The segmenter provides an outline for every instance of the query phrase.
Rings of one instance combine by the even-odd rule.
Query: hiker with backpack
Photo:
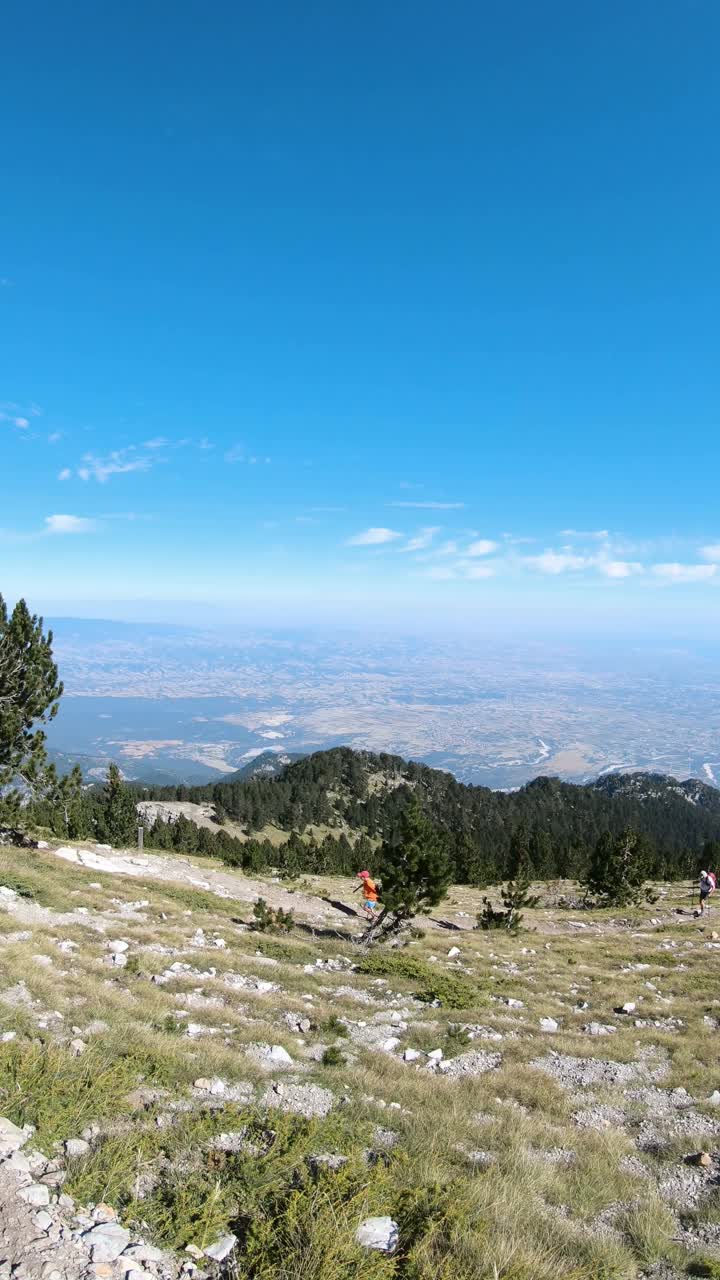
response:
[[[717,876],[712,872],[701,870],[699,878],[699,909],[698,914],[703,915],[705,912],[706,903],[711,895],[715,890],[717,886]]]

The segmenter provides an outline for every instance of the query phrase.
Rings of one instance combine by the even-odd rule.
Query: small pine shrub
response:
[[[326,1034],[341,1037],[347,1037],[349,1034],[347,1026],[333,1013],[321,1024],[321,1030]]]
[[[330,1046],[324,1049],[321,1061],[323,1066],[330,1067],[340,1066],[344,1065],[346,1060],[340,1049],[335,1046]]]
[[[254,918],[253,929],[262,932],[278,930],[288,932],[292,929],[294,922],[293,912],[285,911],[281,908],[274,909],[262,898],[258,898],[253,907],[253,914]]]
[[[487,897],[483,896],[483,909],[477,916],[477,927],[483,930],[501,929],[511,933],[517,933],[523,920],[523,910],[535,908],[540,900],[538,896],[534,896],[529,893],[529,882],[523,873],[515,879],[510,881],[501,891],[502,909],[495,908]]]

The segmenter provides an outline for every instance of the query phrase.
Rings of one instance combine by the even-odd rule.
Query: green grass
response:
[[[483,1002],[483,991],[480,985],[461,975],[450,974],[401,950],[386,951],[378,948],[364,956],[357,967],[361,974],[405,980],[412,984],[414,992],[418,999],[431,1003],[436,1000],[448,1007],[460,1009],[472,1009]]]
[[[24,894],[16,917],[1,912],[0,1030],[15,1029],[19,1039],[0,1046],[0,1114],[38,1126],[36,1142],[44,1151],[95,1123],[102,1135],[88,1155],[69,1164],[66,1188],[79,1204],[102,1200],[114,1205],[128,1224],[156,1242],[182,1251],[232,1230],[240,1238],[232,1280],[576,1280],[630,1280],[662,1258],[691,1275],[720,1276],[720,1265],[702,1251],[693,1256],[674,1244],[678,1224],[656,1193],[657,1177],[688,1148],[679,1137],[663,1157],[641,1156],[648,1177],[623,1170],[623,1157],[634,1153],[631,1132],[579,1130],[571,1116],[582,1100],[530,1064],[551,1051],[633,1062],[641,1049],[658,1045],[668,1054],[669,1072],[661,1087],[683,1084],[701,1099],[714,1087],[717,1064],[716,1034],[702,1024],[702,1014],[716,1012],[707,991],[707,938],[690,919],[649,928],[650,910],[633,913],[633,924],[610,928],[611,912],[582,913],[589,930],[575,933],[569,924],[580,912],[529,911],[530,930],[514,938],[468,931],[460,939],[463,969],[446,964],[443,936],[431,925],[407,947],[364,952],[335,938],[266,937],[230,927],[249,914],[245,904],[187,886],[103,876],[24,849],[0,852],[0,880]],[[503,1053],[499,1069],[457,1083],[400,1061],[400,1056],[345,1048],[346,1020],[369,1020],[402,1004],[409,1027],[400,1047],[438,1048],[449,1058],[469,1048],[464,1023],[482,1022],[505,1039],[471,1046]],[[337,1105],[323,1121],[257,1109],[269,1079],[243,1051],[250,1041],[286,1044],[297,1065],[296,1079],[332,1089]],[[394,1257],[362,1251],[354,1241],[360,1220],[389,1213],[400,1225],[400,1245]],[[198,1076],[216,1076],[255,1085],[254,1104],[208,1107],[191,1085]],[[687,1025],[676,1035],[612,1016],[612,1007],[626,999],[637,999],[639,1017],[681,1016]],[[130,963],[120,971],[103,965],[105,937],[87,926],[104,910],[107,935],[128,938]],[[31,924],[33,938],[12,940],[30,901],[53,912],[87,905],[93,916],[62,924],[43,911]],[[176,958],[217,974],[155,985],[148,980]],[[281,990],[259,995],[223,983],[228,970],[272,978]],[[109,1028],[87,1035],[91,1047],[77,1059],[59,1041],[98,1018]],[[473,919],[481,894],[458,886],[438,915],[461,909]],[[304,971],[302,965],[341,954],[359,961],[359,972]],[[144,920],[118,917],[111,899],[149,898]],[[214,1136],[244,1130],[247,1148],[233,1155],[212,1148]],[[226,949],[190,947],[197,925],[224,933]],[[2,992],[23,980],[36,1004],[11,1008],[2,1003]],[[618,1023],[614,1037],[598,1040],[582,1035],[581,1026],[592,1019]],[[188,1037],[181,1009],[219,1033],[196,1041]],[[145,1111],[130,1097],[141,1085],[168,1091]],[[347,882],[317,877],[317,892],[349,900]],[[710,1199],[682,1219],[692,1229],[715,1220]],[[285,1017],[289,1009],[312,1020],[303,1038],[289,1034]],[[337,1171],[311,1165],[308,1156],[326,1153],[348,1157]],[[37,1029],[38,1009],[63,1012],[55,1031]],[[557,1036],[540,1034],[538,1020],[550,1013],[562,1022]],[[623,1104],[622,1090],[607,1088],[596,1099]],[[524,1009],[511,1012],[501,999],[507,994],[522,998]],[[56,950],[62,936],[80,944],[71,954]],[[192,1110],[168,1111],[172,1099],[192,1100]],[[348,986],[372,997],[371,1005],[350,999]],[[595,1225],[612,1208],[612,1235]],[[378,1127],[395,1133],[395,1146],[383,1146]],[[223,1002],[192,1007],[196,992]],[[670,934],[680,943],[672,952],[658,949]],[[570,1154],[567,1165],[550,1158],[559,1147]],[[472,1163],[475,1150],[486,1151],[489,1163]],[[279,964],[258,965],[255,950]],[[578,998],[590,1000],[589,1011],[575,1011]]]

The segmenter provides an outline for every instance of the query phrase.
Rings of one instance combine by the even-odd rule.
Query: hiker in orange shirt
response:
[[[357,873],[357,878],[361,880],[361,884],[357,886],[355,892],[362,889],[363,893],[363,898],[362,907],[367,919],[372,920],[379,907],[379,900],[378,887],[374,880],[372,879],[368,870],[364,870]]]

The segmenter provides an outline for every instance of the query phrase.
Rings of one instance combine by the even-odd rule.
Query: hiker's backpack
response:
[[[715,890],[717,886],[717,878],[714,872],[707,872],[707,879],[710,881],[711,891]]]

